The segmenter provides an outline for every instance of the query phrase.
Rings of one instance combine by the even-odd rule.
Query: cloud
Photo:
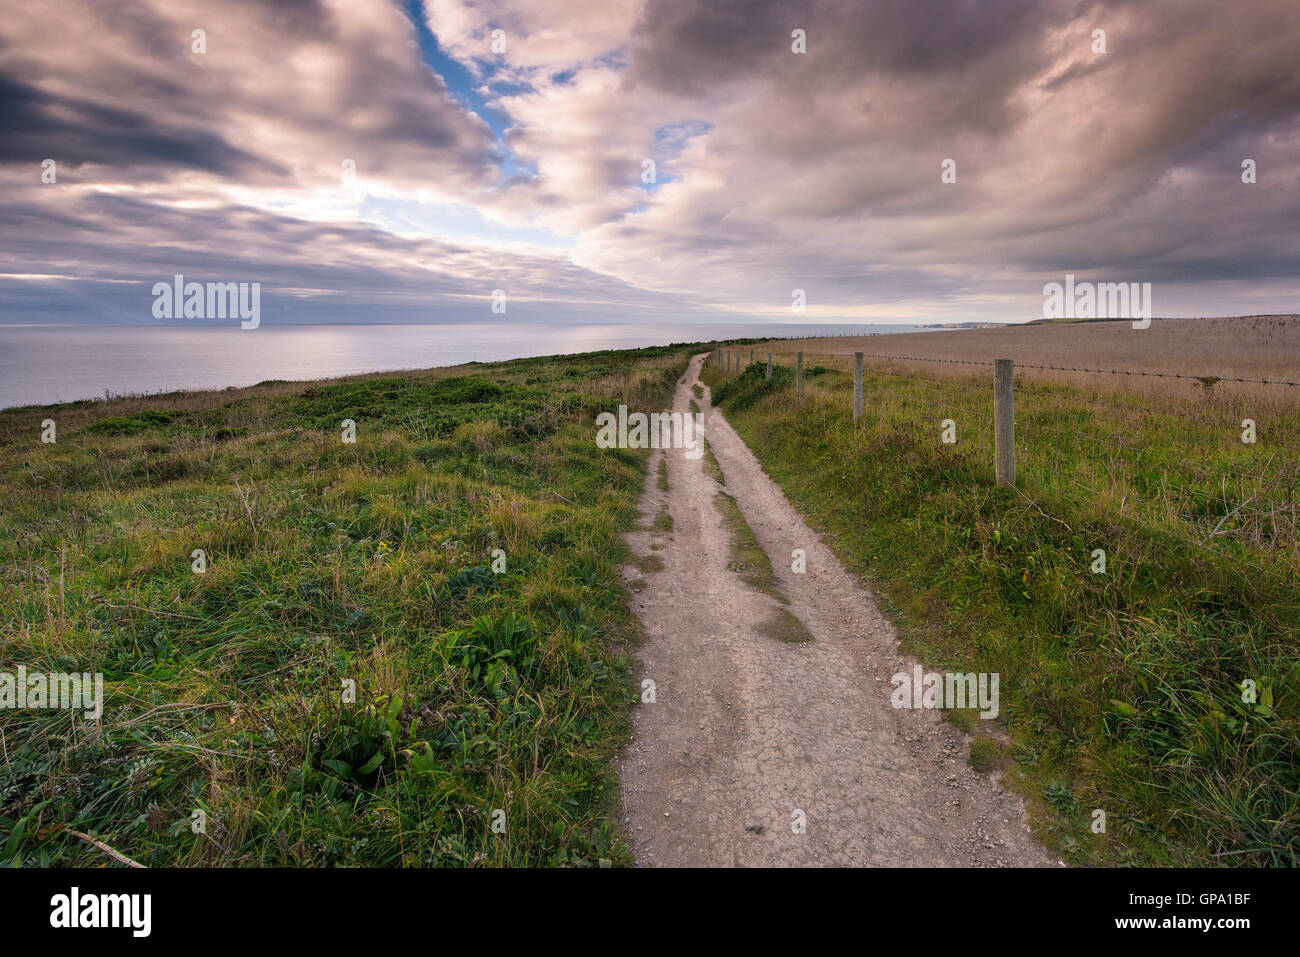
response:
[[[1290,0],[1228,6],[1211,0],[1002,0],[879,0],[868,5],[847,0],[460,0],[321,2],[126,2],[110,12],[70,0],[15,7],[0,24],[0,99],[6,106],[0,149],[0,246],[15,272],[111,281],[174,268],[268,278],[308,302],[473,304],[486,286],[563,308],[787,313],[793,288],[804,288],[814,317],[1033,318],[1043,285],[1065,273],[1156,282],[1156,310],[1293,311],[1300,258],[1300,72],[1294,68],[1300,9]],[[30,280],[4,301],[26,310],[37,298]],[[58,161],[58,185],[39,182],[44,157]],[[1257,162],[1258,183],[1241,183],[1243,159]],[[207,53],[192,52],[192,30],[206,31]],[[439,60],[420,48],[423,28],[435,39]],[[941,163],[955,161],[957,182],[940,182]],[[1093,30],[1106,30],[1107,52],[1093,53]],[[791,51],[794,29],[806,31],[807,52]],[[505,53],[491,50],[494,29],[505,30]],[[642,181],[646,159],[655,161],[656,182]],[[355,182],[344,182],[343,161],[355,163]]]
[[[1228,10],[1211,3],[1082,4],[821,3],[693,4],[656,1],[647,6],[631,47],[625,95],[634,100],[644,89],[706,101],[710,132],[686,151],[684,182],[656,191],[646,211],[589,231],[578,245],[576,261],[660,288],[708,289],[719,302],[784,308],[793,287],[809,287],[810,301],[850,309],[898,299],[1028,291],[1066,269],[1140,274],[1186,284],[1250,276],[1295,277],[1300,163],[1295,150],[1300,77],[1291,65],[1300,19],[1295,5],[1277,1]],[[1241,184],[1241,160],[1249,155],[1269,174],[1253,187]],[[795,27],[807,31],[807,54],[791,53],[789,35]],[[1092,29],[1108,28],[1108,53],[1091,53]],[[957,184],[939,182],[943,160],[956,161]]]

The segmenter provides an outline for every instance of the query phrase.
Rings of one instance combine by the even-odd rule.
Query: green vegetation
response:
[[[1026,794],[1038,834],[1069,861],[1080,864],[1300,864],[1300,595],[1296,505],[1300,497],[1300,419],[1294,408],[1247,397],[1213,396],[1185,401],[1048,384],[1017,387],[1018,490],[994,486],[991,375],[947,379],[869,367],[864,383],[865,415],[860,429],[852,425],[852,371],[831,368],[808,382],[802,402],[794,397],[788,368],[767,382],[758,363],[736,377],[707,364],[704,375],[717,402],[771,474],[850,568],[872,583],[905,637],[905,649],[936,670],[1000,672],[1002,721],[1009,745],[979,744],[977,767],[1007,763],[1006,782]],[[1240,423],[1247,417],[1259,422],[1259,443],[1242,444]],[[957,444],[940,443],[941,421],[957,424]],[[1091,833],[1094,808],[1107,814],[1107,834]],[[1094,574],[1094,549],[1106,550],[1106,572]],[[1256,682],[1256,701],[1242,701],[1245,680]]]
[[[66,710],[0,710],[0,847],[6,864],[100,866],[109,858],[70,832],[83,831],[145,865],[589,865],[630,860],[613,822],[618,788],[610,759],[626,734],[626,707],[635,696],[623,650],[636,636],[620,587],[621,531],[635,524],[647,453],[595,447],[594,416],[617,406],[663,409],[690,352],[682,347],[528,360],[434,371],[0,412],[4,508],[0,526],[0,671],[104,672],[104,717],[98,727]],[[40,421],[56,419],[58,443],[40,443]],[[356,444],[342,442],[344,419],[356,421]],[[191,571],[194,549],[206,551],[206,573]],[[494,809],[505,810],[504,834],[492,831]],[[190,827],[195,810],[206,813],[205,834]],[[355,682],[355,704],[343,701],[345,682]]]
[[[753,362],[740,375],[728,378],[715,387],[710,383],[714,405],[733,411],[742,411],[750,408],[762,399],[775,393],[792,389],[795,383],[795,371],[785,366],[774,366],[771,379],[766,378],[765,365]]]
[[[991,736],[981,735],[971,740],[969,763],[976,771],[987,772],[1002,766],[1003,749],[997,739]]]
[[[741,579],[752,587],[782,601],[787,601],[780,591],[769,557],[758,542],[734,498],[722,490],[715,493],[714,504],[730,531],[732,556],[727,568],[740,574]]]
[[[703,461],[703,465],[705,472],[717,482],[720,486],[725,484],[725,477],[707,439],[702,439],[704,452]]]
[[[665,566],[663,559],[657,555],[638,556],[634,553],[628,555],[626,561],[631,565],[646,573],[651,573],[662,571]]]
[[[784,608],[773,609],[770,616],[758,629],[761,634],[788,643],[800,644],[813,641],[814,637],[799,618]]]
[[[730,531],[731,559],[727,568],[737,572],[747,584],[784,603],[788,603],[777,582],[769,556],[761,546],[733,497],[720,489],[714,496],[714,504]],[[779,614],[767,622],[761,630],[766,634],[783,640],[800,642],[812,639],[812,635],[796,617],[779,609]],[[708,441],[703,439],[703,465],[705,472],[717,481],[720,486],[725,484],[725,477]]]

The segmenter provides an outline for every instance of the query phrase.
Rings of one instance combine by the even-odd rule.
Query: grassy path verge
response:
[[[106,710],[98,727],[66,710],[0,710],[0,854],[6,864],[95,866],[107,858],[70,831],[86,832],[145,865],[591,865],[629,860],[612,820],[618,791],[610,759],[627,733],[626,707],[634,697],[622,648],[635,635],[620,584],[621,531],[635,522],[645,454],[594,446],[595,415],[618,407],[660,409],[685,365],[689,351],[667,348],[539,359],[307,384],[270,383],[251,388],[0,412],[0,672],[103,672]],[[55,419],[58,443],[41,444],[41,421]],[[355,421],[356,443],[342,441],[347,419]],[[205,571],[194,570],[194,550],[204,551]]]
[[[805,399],[795,399],[792,370],[780,368],[768,383],[758,362],[739,376],[705,367],[715,401],[761,462],[847,565],[877,589],[904,636],[904,648],[937,670],[1000,672],[1005,733],[976,739],[972,761],[1006,766],[1005,780],[1022,791],[1048,844],[1074,864],[1296,864],[1300,856],[1300,616],[1295,519],[1300,422],[1294,410],[1249,404],[1247,398],[1178,405],[1151,398],[1108,396],[1052,385],[1024,390],[1019,400],[1020,492],[992,486],[992,383],[872,369],[865,378],[866,416],[861,429],[851,423],[851,375],[832,369],[810,368]],[[1244,446],[1236,424],[1246,415],[1268,423],[1268,444]],[[941,422],[956,422],[958,443],[941,443]],[[1106,572],[1095,573],[1095,549],[1107,552]],[[1255,701],[1243,701],[1245,681],[1254,681]],[[1103,811],[1105,833],[1093,830]]]

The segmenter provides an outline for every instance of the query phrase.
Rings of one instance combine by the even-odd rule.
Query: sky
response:
[[[1045,0],[397,0],[122,0],[111,2],[6,3],[0,32],[0,322],[152,322],[155,282],[260,282],[264,322],[558,321],[1019,322],[1042,317],[1045,283],[1078,280],[1151,283],[1156,317],[1300,312],[1300,4],[1293,0]]]

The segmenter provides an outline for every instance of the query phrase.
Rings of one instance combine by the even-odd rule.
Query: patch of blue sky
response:
[[[534,91],[534,87],[530,84],[516,81],[489,79],[486,84],[494,94],[501,96],[513,96],[526,94]]]
[[[655,182],[638,184],[639,188],[647,192],[654,192],[667,183],[673,182],[681,178],[664,171],[666,165],[681,154],[689,140],[709,132],[713,125],[705,121],[689,120],[678,123],[661,126],[654,131],[656,172]]]
[[[659,171],[656,167],[656,174],[654,182],[648,182],[640,181],[636,184],[637,188],[645,192],[655,192],[667,183],[674,181],[679,178]]]
[[[502,137],[509,125],[509,118],[504,114],[489,107],[481,91],[482,81],[461,63],[441,50],[436,38],[428,28],[421,0],[406,0],[405,11],[413,25],[424,62],[445,82],[451,95],[465,107],[481,117],[498,137]]]
[[[625,48],[620,47],[605,54],[596,57],[590,61],[590,65],[594,67],[615,70],[625,69],[630,63]]]
[[[674,124],[667,124],[658,128],[654,133],[655,143],[663,148],[676,151],[672,155],[677,155],[685,146],[690,139],[705,134],[713,128],[713,124],[700,120],[689,120]]]
[[[503,185],[509,181],[516,178],[527,181],[532,179],[538,175],[538,168],[535,162],[520,160],[513,151],[506,150],[501,166],[501,177],[499,185]]]
[[[497,95],[513,95],[531,90],[527,85],[491,79],[495,69],[488,58],[478,62],[484,76],[478,76],[463,64],[444,52],[439,45],[436,37],[428,28],[421,0],[406,0],[405,11],[414,28],[423,60],[445,83],[451,96],[467,109],[479,116],[494,134],[502,160],[500,174],[501,184],[516,178],[530,178],[537,175],[536,165],[519,160],[508,146],[505,134],[512,124],[509,115],[490,106],[484,92],[485,87]]]

